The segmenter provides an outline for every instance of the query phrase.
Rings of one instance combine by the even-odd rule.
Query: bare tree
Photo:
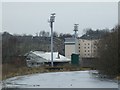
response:
[[[120,29],[120,28],[116,28],[115,26],[114,30],[108,33],[99,41],[98,46],[98,56],[99,56],[98,60],[95,65],[96,68],[100,73],[105,74],[109,76],[114,76],[118,75],[119,71],[118,73],[118,69],[120,69],[118,65],[118,48],[119,50],[118,45],[118,29]]]

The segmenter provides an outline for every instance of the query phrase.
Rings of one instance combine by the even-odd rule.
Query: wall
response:
[[[70,60],[71,58],[71,54],[75,52],[75,44],[65,44],[65,57],[69,58]]]
[[[98,40],[90,40],[82,39],[78,39],[78,46],[77,44],[78,48],[78,54],[80,54],[80,58],[86,57],[87,58],[92,57],[96,57],[97,55],[97,48],[96,43],[97,45]],[[71,54],[75,52],[75,45],[76,44],[72,43],[67,44],[69,43],[65,44],[65,56],[69,58],[71,58]]]
[[[97,51],[97,45],[96,47],[97,40],[91,40],[79,39],[79,46],[78,44],[79,48],[78,46],[79,50],[79,53],[81,58],[84,57],[96,57],[97,53],[96,55]]]

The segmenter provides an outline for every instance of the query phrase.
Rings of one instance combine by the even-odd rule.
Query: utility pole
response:
[[[74,24],[75,37],[75,53],[78,54],[78,44],[77,37],[78,25],[80,24]]]
[[[50,22],[51,34],[51,66],[53,67],[54,66],[53,63],[53,22],[55,22],[55,13],[52,13],[50,17],[49,24]]]

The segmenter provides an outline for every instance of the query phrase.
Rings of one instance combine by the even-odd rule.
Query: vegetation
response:
[[[110,31],[109,29],[97,30],[93,30],[89,28],[87,29],[85,29],[85,34],[80,38],[89,39],[96,39],[100,40],[96,43],[95,43],[97,47],[97,54],[98,58],[97,56],[96,60],[93,61],[93,65],[94,69],[98,70],[100,75],[106,76],[112,78],[117,77],[117,79],[120,79],[120,59],[119,61],[120,53],[120,48],[119,50],[120,42],[119,43],[120,35],[120,26],[117,26],[112,29]]]
[[[13,35],[7,32],[3,32],[2,35],[2,73],[3,79],[6,78],[13,76],[20,75],[28,74],[30,73],[43,72],[47,72],[47,70],[42,67],[40,68],[28,68],[26,67],[25,54],[31,51],[37,50],[44,51],[50,51],[50,36],[49,32],[41,31],[40,33],[36,33],[36,36],[28,35],[17,35],[15,34]],[[72,37],[72,35],[70,34],[62,34],[62,33],[58,35],[58,33],[56,32],[54,32],[54,51],[58,51],[60,54],[64,55],[64,38],[68,37]],[[24,69],[24,73],[23,71]]]
[[[13,35],[7,32],[2,33],[2,60],[3,58],[2,63],[12,63],[17,60],[15,59],[20,56],[23,56],[30,51],[36,51],[34,50],[45,51],[50,51],[50,43],[51,39],[49,33],[49,32],[42,31],[38,34],[35,35],[37,36],[27,35],[15,35],[15,34]],[[63,34],[61,33],[58,37],[58,35],[55,31],[54,33],[54,51],[58,51],[60,54],[64,55],[64,39],[65,37],[69,37],[73,35],[67,34]]]
[[[38,67],[29,68],[25,66],[19,67],[17,65],[9,64],[3,64],[3,65],[2,80],[12,77],[16,76],[25,75],[39,73],[55,72],[70,71],[76,71],[85,70],[89,70],[92,68],[84,68],[73,66],[69,64],[69,65],[58,66],[55,68],[61,68],[59,69],[49,69],[52,67],[48,66],[44,66]]]
[[[50,51],[50,36],[48,32],[42,31],[38,34],[37,32],[36,36],[28,35],[12,35],[7,32],[4,32],[2,35],[2,56],[3,62],[2,60],[3,68],[2,73],[3,79],[8,78],[13,76],[29,74],[36,73],[46,72],[61,71],[68,71],[81,70],[85,70],[90,68],[84,68],[68,65],[62,66],[63,69],[59,70],[50,70],[45,67],[31,68],[26,67],[25,56],[24,58],[25,53],[26,53],[32,50],[33,51],[35,50]],[[120,51],[118,47],[120,44],[118,41],[120,38],[118,34],[120,34],[120,26],[117,26],[114,28],[109,32],[108,33],[108,29],[101,30],[97,30],[95,31],[91,29],[87,29],[86,32],[81,38],[91,39],[100,39],[98,45],[97,43],[98,51],[98,55],[97,62],[95,62],[94,67],[100,72],[98,73],[104,74],[110,77],[114,77],[119,76],[116,78],[119,78],[120,74],[120,62],[118,58],[120,57]],[[58,35],[55,31],[54,36],[54,51],[59,51],[60,54],[64,55],[64,38],[68,37],[72,37],[72,35],[70,34],[60,34]],[[23,71],[24,69],[24,73]]]
[[[118,34],[120,34],[120,26],[117,26],[110,31],[111,32],[106,33],[106,35],[100,39],[98,45],[97,44],[98,50],[98,58],[96,63],[94,64],[96,69],[100,72],[99,73],[106,75],[110,77],[115,77],[119,75],[120,75],[120,65],[119,67],[120,61],[117,60],[119,60],[118,58],[120,57],[119,53],[120,55],[120,49],[117,47],[120,46],[120,42],[119,44],[118,39],[120,39],[120,37],[118,37]]]
[[[105,29],[99,30],[101,29],[94,30],[90,28],[86,28],[88,29],[84,29],[85,34],[81,36],[81,39],[85,39],[89,40],[94,39],[101,39],[101,38],[105,36],[103,35],[107,35],[105,34],[109,32],[109,29]]]

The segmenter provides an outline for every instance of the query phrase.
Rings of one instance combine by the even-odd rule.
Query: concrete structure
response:
[[[69,58],[70,60],[71,58],[72,53],[75,53],[75,38],[65,38],[65,57]]]
[[[74,33],[75,43],[75,54],[78,54],[78,38],[77,40],[78,34],[77,36],[78,29],[78,25],[80,24],[74,24],[74,30],[72,30],[76,33]]]
[[[93,58],[97,56],[97,46],[96,45],[98,41],[98,39],[93,39],[95,40],[89,39],[85,39],[77,38],[78,42],[78,50],[77,48],[78,51],[76,52],[80,52],[77,54],[80,54],[80,58]],[[66,38],[65,41],[65,55],[67,58],[71,58],[72,53],[75,53],[75,39],[73,38]]]
[[[91,57],[92,58],[97,56],[97,48],[96,43],[97,45],[98,40],[89,40],[83,39],[79,39],[79,48],[78,46],[79,50],[78,48],[81,59],[82,58],[86,57],[89,58]]]
[[[77,37],[77,45],[75,45],[75,37],[74,39],[72,38],[66,38],[65,41],[65,55],[67,58],[71,58],[71,55],[76,51],[74,50],[78,50],[75,52],[78,52],[79,56],[80,64],[82,67],[93,67],[95,63],[96,61],[97,63],[97,59],[96,58],[98,57],[97,48],[98,48],[97,46],[98,42],[105,34],[105,32],[104,31],[100,31],[98,30],[94,31],[90,29],[90,30],[87,31],[86,34],[82,35],[81,37]],[[76,49],[75,46],[78,46]]]
[[[28,68],[29,67],[35,67],[45,65],[49,65],[50,67],[51,63],[51,52],[47,52],[37,51],[32,51],[28,53],[27,56],[26,60]],[[53,52],[53,63],[56,65],[61,64],[65,64],[70,62],[71,60],[67,58],[62,55],[61,55],[57,52]]]

